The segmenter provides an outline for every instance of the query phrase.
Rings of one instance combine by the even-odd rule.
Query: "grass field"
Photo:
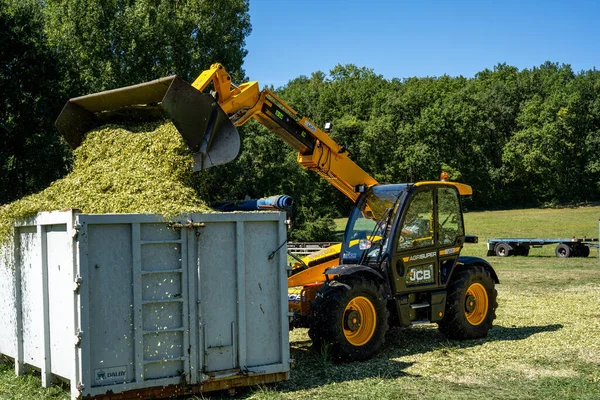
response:
[[[593,249],[589,258],[558,259],[554,257],[554,245],[539,249],[532,249],[528,257],[487,258],[499,275],[497,320],[487,339],[472,341],[447,341],[432,324],[410,329],[391,329],[382,353],[368,362],[338,365],[330,362],[323,355],[311,350],[306,330],[296,330],[291,333],[291,353],[295,361],[290,380],[277,385],[245,390],[238,397],[252,399],[309,399],[313,398],[370,399],[600,399],[600,269],[597,250]],[[600,206],[571,209],[523,210],[469,213],[465,215],[466,232],[480,236],[480,244],[466,245],[464,254],[484,257],[486,253],[485,238],[506,236],[520,237],[551,237],[580,236],[597,237]],[[47,390],[39,388],[39,377],[14,378],[11,366],[0,366],[0,399],[68,399],[67,389],[57,387]]]

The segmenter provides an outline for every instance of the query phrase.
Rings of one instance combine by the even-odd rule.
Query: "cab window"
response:
[[[433,191],[427,190],[416,193],[412,198],[407,210],[401,229],[397,246],[398,250],[412,249],[433,246]]]
[[[461,217],[459,200],[457,191],[452,188],[438,188],[438,219],[437,219],[439,226],[439,245],[442,246],[453,245],[460,236],[464,235],[464,230]]]

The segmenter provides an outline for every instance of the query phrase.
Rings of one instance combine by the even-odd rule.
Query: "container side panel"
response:
[[[50,345],[51,361],[51,372],[62,377],[69,379],[72,375],[74,352],[74,334],[72,309],[73,311],[73,261],[70,257],[69,247],[71,243],[71,239],[68,233],[66,224],[50,225],[46,227],[48,280],[49,302]]]
[[[269,255],[281,245],[278,241],[278,221],[256,222],[247,221],[244,226],[246,278],[246,327],[247,363],[248,367],[278,363],[282,363],[281,344],[280,335],[289,333],[282,332],[281,315],[281,290],[279,276],[279,258],[268,259]]]
[[[161,379],[165,377],[175,377],[180,376],[183,369],[184,365],[183,361],[166,361],[158,363],[153,363],[145,365],[144,372],[145,380]]]
[[[181,237],[181,231],[169,228],[165,223],[146,223],[141,225],[141,240],[144,241],[171,240],[179,240]]]
[[[0,249],[0,322],[0,354],[6,355],[17,359],[17,308],[15,287],[16,283],[16,267],[14,257],[14,243],[11,242]]]
[[[235,344],[234,329],[237,319],[237,296],[235,240],[236,236],[236,225],[234,221],[221,223],[209,223],[202,229],[198,242],[199,289],[200,315],[201,329],[199,330],[203,347],[198,353],[204,353],[204,371],[208,372],[232,369],[237,367],[237,361],[235,351]]]
[[[164,361],[180,359],[183,355],[183,332],[162,332],[158,333],[153,333],[144,335],[144,361]],[[169,373],[171,372],[167,372],[162,377],[174,376]],[[171,364],[167,362],[162,362],[165,366]]]
[[[181,267],[181,244],[177,243],[146,243],[142,249],[142,271],[158,271],[180,269]]]
[[[90,298],[90,359],[93,386],[112,384],[117,380],[121,382],[130,382],[134,380],[134,373],[133,294],[131,225],[126,224],[88,225],[88,254]]]
[[[182,277],[181,272],[171,272],[169,273],[151,274],[142,276],[142,301],[180,299],[182,296]]]
[[[174,302],[172,303],[151,303],[143,305],[143,327],[144,331],[161,331],[171,329],[183,329],[183,302]]]
[[[37,227],[24,227],[19,229],[19,238],[20,244],[19,253],[19,257],[21,261],[21,290],[24,362],[31,365],[41,368],[44,356],[43,349],[43,339],[44,328],[42,288],[42,260],[37,231]]]

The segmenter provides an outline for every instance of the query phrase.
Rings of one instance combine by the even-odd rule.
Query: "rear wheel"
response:
[[[588,257],[590,253],[590,248],[588,246],[584,246],[581,250],[581,257]]]
[[[309,336],[316,339],[322,347],[327,349],[331,358],[336,361],[347,362],[365,360],[372,357],[381,349],[388,326],[388,311],[381,291],[374,282],[363,280],[357,280],[343,285],[334,285],[324,289],[318,296],[311,306],[313,315]]]
[[[557,245],[555,252],[556,257],[562,258],[566,258],[571,257],[573,251],[572,251],[571,247],[564,243],[561,243]]]
[[[577,257],[588,257],[590,253],[590,249],[585,244],[579,243],[578,244],[574,246],[574,251],[572,255],[572,256]]]
[[[446,314],[443,320],[438,323],[441,331],[450,339],[473,339],[485,337],[491,328],[496,317],[495,312],[497,305],[497,293],[494,282],[489,272],[483,266],[474,266],[455,273],[449,286],[446,310]]]

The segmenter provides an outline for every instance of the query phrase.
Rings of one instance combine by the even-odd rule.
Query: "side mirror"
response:
[[[370,249],[372,247],[372,243],[370,240],[366,239],[360,239],[359,244],[359,249],[362,251]]]

